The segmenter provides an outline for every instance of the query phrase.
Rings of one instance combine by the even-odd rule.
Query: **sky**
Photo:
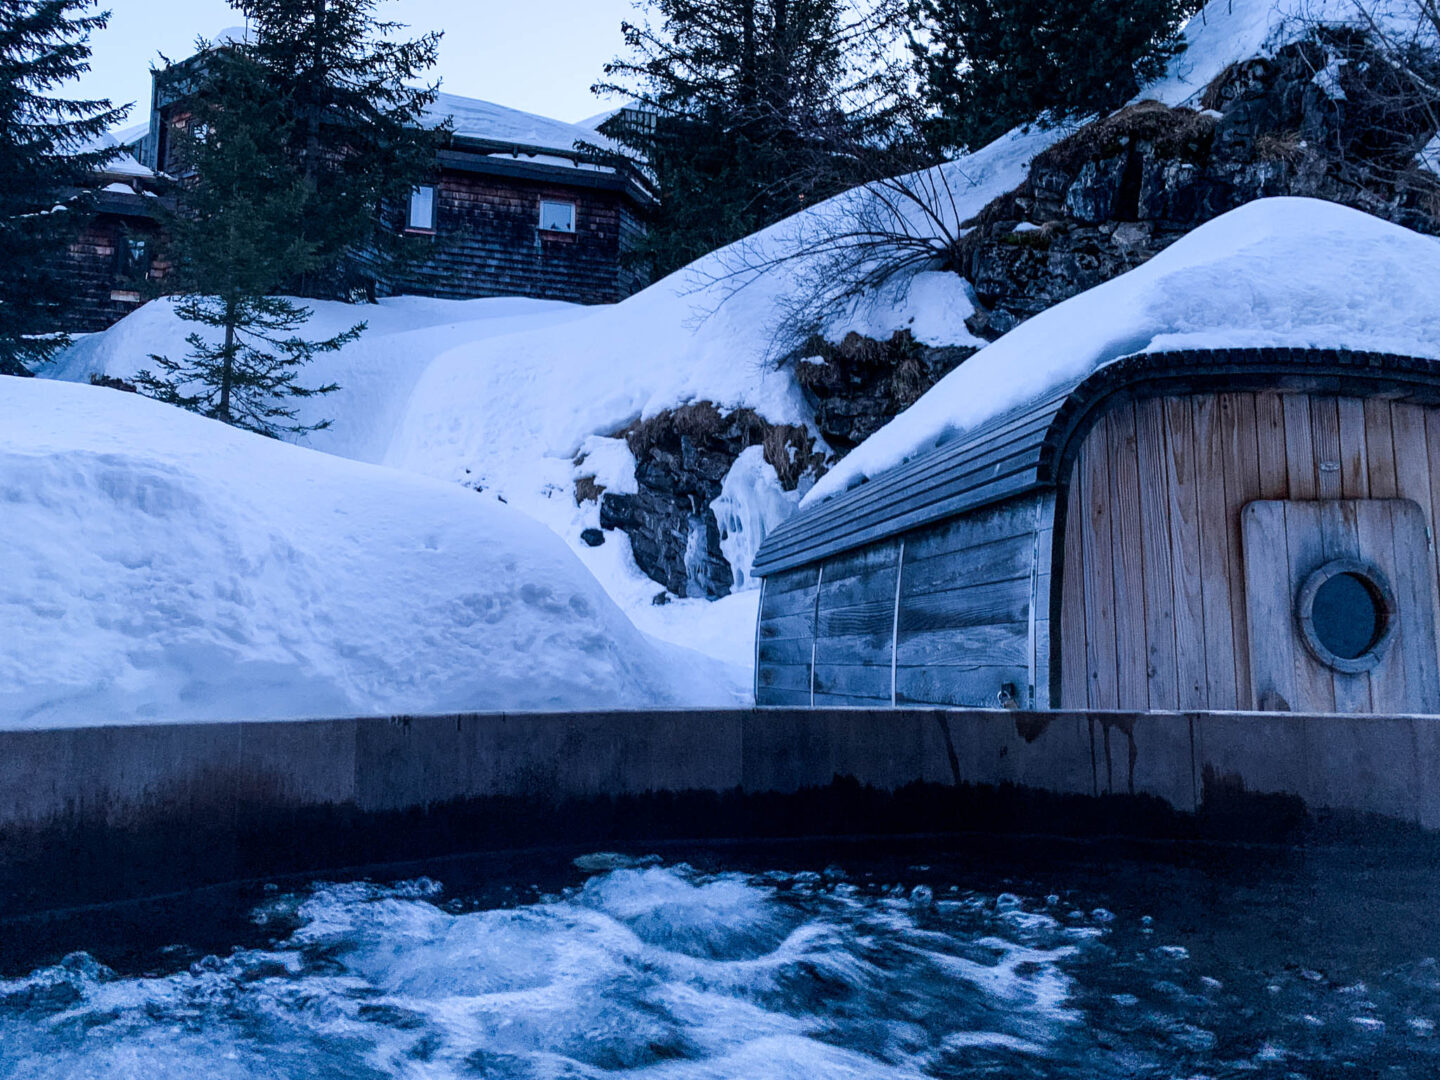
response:
[[[592,116],[607,107],[588,92],[601,73],[602,65],[621,49],[621,19],[635,18],[634,0],[385,0],[378,9],[381,17],[409,24],[416,33],[437,29],[446,32],[436,73],[448,91],[572,122]],[[121,103],[137,102],[129,123],[143,122],[148,115],[149,67],[161,52],[174,59],[187,55],[197,34],[212,37],[223,29],[241,25],[244,19],[223,0],[102,0],[101,6],[111,11],[110,26],[92,39],[92,70],[80,83],[80,93]]]

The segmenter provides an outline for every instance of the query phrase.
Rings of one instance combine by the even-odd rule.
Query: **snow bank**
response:
[[[743,699],[743,678],[700,656],[652,641],[636,630],[553,533],[498,501],[458,487],[267,440],[134,396],[103,389],[7,378],[0,380],[0,545],[6,555],[0,594],[0,726],[418,712],[732,704]]]
[[[318,357],[303,375],[307,385],[340,384],[339,392],[300,403],[301,419],[308,424],[334,417],[335,427],[305,437],[306,445],[345,457],[377,464],[385,457],[414,385],[434,357],[462,343],[574,319],[586,310],[576,305],[519,298],[454,301],[405,296],[368,305],[299,300],[315,313],[304,333],[319,338],[332,336],[363,320],[368,332],[340,353]],[[103,333],[82,337],[39,375],[47,379],[86,382],[93,373],[129,380],[142,368],[153,367],[153,353],[178,359],[189,351],[185,339],[197,327],[177,319],[170,299],[146,304]]]
[[[1209,348],[1256,347],[1348,348],[1440,358],[1440,242],[1349,208],[1311,199],[1279,198],[1251,202],[1200,227],[1140,267],[1033,317],[961,365],[905,412],[855,450],[815,486],[802,505],[812,505],[935,447],[1003,412],[1081,378],[1105,364],[1134,353]]]

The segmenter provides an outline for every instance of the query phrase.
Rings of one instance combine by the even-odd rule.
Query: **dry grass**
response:
[[[1172,108],[1156,101],[1142,101],[1083,127],[1038,156],[1031,170],[1055,170],[1073,176],[1087,163],[1113,157],[1139,143],[1150,144],[1158,156],[1203,164],[1209,157],[1215,126],[1214,118],[1188,108]]]
[[[578,507],[586,502],[597,502],[606,489],[603,485],[598,484],[594,476],[585,476],[577,479],[575,483],[575,499]]]
[[[636,423],[618,435],[626,439],[633,454],[640,460],[656,448],[667,447],[677,450],[682,439],[709,449],[762,446],[767,462],[774,468],[785,490],[794,490],[807,471],[823,468],[823,455],[815,453],[813,436],[804,427],[772,424],[750,409],[737,409],[723,414],[712,402],[696,402]]]

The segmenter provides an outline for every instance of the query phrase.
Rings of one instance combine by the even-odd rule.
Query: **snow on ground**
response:
[[[517,298],[453,301],[406,296],[366,305],[303,301],[315,313],[305,332],[317,338],[332,336],[363,320],[368,331],[342,353],[318,357],[306,371],[303,382],[312,386],[338,381],[341,390],[306,404],[303,410],[307,423],[334,417],[335,427],[305,437],[305,445],[342,456],[377,463],[386,455],[414,384],[435,356],[484,336],[505,334],[576,318],[587,310],[577,305]],[[172,301],[162,300],[145,305],[103,333],[82,337],[41,375],[46,378],[84,382],[94,373],[129,379],[146,366],[153,367],[152,353],[182,358],[188,350],[185,339],[194,327],[175,318]]]
[[[1034,316],[956,369],[909,409],[851,453],[807,495],[805,506],[846,490],[1000,414],[1079,379],[1110,362],[1135,353],[1230,347],[1333,347],[1440,358],[1440,241],[1336,204],[1303,198],[1275,198],[1249,203],[1198,228],[1138,268]]]
[[[371,330],[339,354],[319,359],[306,374],[310,383],[338,382],[342,390],[302,406],[306,420],[334,418],[334,428],[307,437],[307,446],[485,490],[559,532],[638,626],[655,635],[751,666],[757,597],[753,591],[716,604],[693,598],[656,607],[651,601],[663,589],[636,568],[624,535],[613,531],[600,549],[584,546],[580,533],[599,524],[596,503],[575,504],[575,479],[595,475],[609,490],[633,490],[634,463],[624,442],[611,437],[636,420],[688,403],[707,399],[725,409],[749,407],[776,423],[811,424],[811,414],[791,372],[777,369],[767,359],[775,314],[795,282],[787,271],[753,276],[731,297],[730,254],[722,251],[617,305],[586,307],[510,299],[459,302],[403,298],[372,306],[314,303],[313,332],[327,335],[365,318]],[[882,337],[906,327],[932,345],[971,340],[963,322],[972,309],[967,284],[953,275],[925,274],[906,287],[841,314],[830,329],[837,339],[851,328]],[[149,304],[111,329],[77,342],[44,376],[79,382],[98,372],[127,379],[149,364],[151,353],[182,354],[189,327],[175,319],[168,302]],[[1017,133],[944,168],[962,218],[1021,182],[1031,157],[1058,136],[1057,132]],[[751,526],[742,543],[752,552],[777,516],[777,496],[752,460],[749,474],[731,487],[763,501],[730,509],[735,520]],[[751,240],[750,252],[803,246],[814,221],[802,214]]]
[[[0,588],[0,725],[16,726],[425,712],[736,704],[748,694],[744,672],[648,638],[636,630],[554,533],[494,499],[448,484],[268,440],[130,394],[48,381],[0,378],[0,539],[5,565]]]
[[[585,547],[580,533],[598,525],[598,506],[574,502],[574,481],[591,475],[612,491],[633,490],[633,460],[617,433],[635,421],[696,400],[713,401],[723,409],[752,408],[772,422],[811,425],[811,414],[790,370],[776,370],[771,347],[775,327],[818,262],[809,254],[824,247],[831,216],[863,213],[866,193],[843,194],[707,258],[619,304],[592,308],[507,299],[460,303],[409,298],[366,307],[316,303],[315,331],[330,334],[362,317],[371,331],[339,355],[317,361],[311,379],[339,382],[342,391],[305,407],[308,419],[334,418],[334,428],[308,438],[315,449],[485,489],[558,532],[642,630],[748,664],[754,592],[714,605],[696,599],[653,606],[659,587],[637,570],[624,535],[610,532],[601,548]],[[1300,32],[1296,14],[1348,15],[1354,0],[1214,0],[1184,31],[1189,48],[1143,96],[1193,104],[1197,92],[1231,63],[1271,49]],[[976,344],[964,325],[974,306],[969,285],[956,275],[921,271],[837,311],[824,330],[835,341],[851,330],[880,339],[907,328],[925,345]],[[936,189],[953,198],[952,228],[976,214],[990,201],[1020,184],[1033,157],[1065,134],[1065,129],[1017,131],[938,169]],[[77,343],[49,376],[80,381],[95,371],[126,378],[147,364],[150,352],[182,353],[185,328],[165,304],[156,302],[108,331]],[[533,144],[565,143],[585,129],[462,99],[446,98],[439,106],[466,132]],[[762,470],[751,461],[721,510],[749,531],[731,536],[733,550],[754,549],[780,510]],[[906,437],[890,433],[850,459],[822,494],[905,453]],[[946,414],[925,422],[907,418],[896,431],[915,426],[920,443],[957,422]],[[966,379],[989,383],[990,360],[963,366]],[[1018,392],[1011,387],[965,407],[980,411]],[[1232,295],[1243,326],[1254,306]],[[776,256],[786,261],[766,273],[754,269]]]

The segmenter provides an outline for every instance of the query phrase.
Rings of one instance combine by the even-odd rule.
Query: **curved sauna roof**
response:
[[[1113,400],[1181,393],[1281,389],[1362,396],[1383,395],[1386,399],[1440,404],[1440,367],[1435,360],[1344,350],[1282,348],[1178,351],[1138,354],[1123,358],[1042,398],[1002,414],[960,438],[914,458],[864,484],[811,507],[785,522],[768,536],[753,562],[756,576],[769,576],[1027,493],[1064,486],[1079,442],[1104,407]]]

